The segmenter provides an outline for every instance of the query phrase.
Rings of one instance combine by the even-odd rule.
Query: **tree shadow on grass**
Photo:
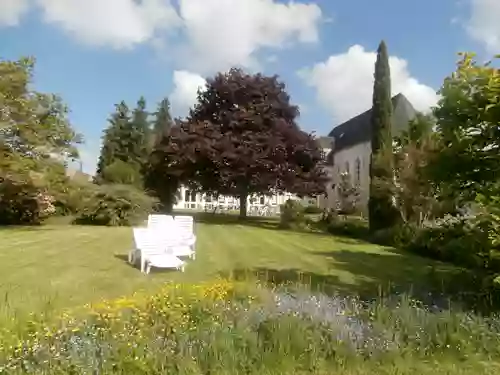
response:
[[[401,253],[389,249],[383,253],[372,253],[359,251],[343,250],[328,252],[317,252],[312,254],[327,258],[328,266],[328,273],[318,273],[296,269],[276,269],[262,268],[234,270],[224,275],[240,280],[256,279],[270,285],[290,284],[331,295],[358,296],[365,300],[371,300],[382,296],[408,294],[419,299],[428,304],[446,308],[452,303],[457,303],[466,308],[481,309],[488,309],[484,306],[479,306],[476,293],[470,286],[475,284],[471,281],[472,275],[467,271],[448,265],[436,262],[432,262],[420,257]]]
[[[201,223],[211,225],[240,225],[256,227],[260,228],[276,230],[280,229],[279,226],[279,218],[271,217],[257,217],[251,216],[241,219],[236,215],[228,214],[216,214],[208,212],[197,212],[192,215],[196,223]]]
[[[208,212],[198,212],[193,214],[192,215],[196,223],[202,223],[206,225],[214,225],[229,226],[234,225],[273,230],[288,232],[314,234],[331,237],[331,235],[316,228],[310,228],[306,227],[302,228],[292,228],[294,229],[280,227],[280,217],[267,217],[249,216],[241,220],[237,215],[219,213],[215,214]]]

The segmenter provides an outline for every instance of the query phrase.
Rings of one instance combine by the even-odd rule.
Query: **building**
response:
[[[224,196],[214,197],[210,195],[193,191],[183,186],[179,190],[177,203],[174,205],[174,209],[210,210],[217,206],[223,209],[230,210],[239,210],[239,198],[228,196]],[[247,199],[247,208],[253,207],[257,209],[261,208],[267,205],[278,208],[282,204],[289,199],[299,199],[291,193],[281,193],[270,196],[249,196]]]
[[[239,210],[239,198],[225,196],[213,197],[209,195],[192,191],[185,187],[180,187],[178,194],[178,200],[173,209],[211,210],[216,206],[232,210]],[[300,198],[293,194],[285,192],[276,194],[272,196],[265,196],[263,195],[247,197],[247,207],[251,212],[251,207],[257,209],[261,208],[267,205],[277,208],[289,199],[300,200],[306,205],[314,204],[319,206],[322,198]],[[332,151],[331,147],[333,138],[329,137],[319,137],[317,140],[320,146],[323,150],[325,157]]]
[[[358,187],[359,196],[358,201],[358,209],[366,214],[368,205],[370,179],[369,174],[371,154],[371,109],[368,110],[333,128],[329,135],[333,140],[330,153],[327,157],[330,180],[327,186],[327,195],[321,202],[321,208],[336,208],[339,200],[338,193],[338,185],[341,173],[348,172],[353,185]],[[412,105],[402,93],[392,97],[393,111],[393,135],[407,128],[408,122],[415,118],[417,112]]]

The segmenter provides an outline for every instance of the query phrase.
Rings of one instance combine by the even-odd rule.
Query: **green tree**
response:
[[[138,101],[136,107],[133,112],[132,119],[130,125],[130,137],[128,146],[129,150],[128,151],[129,163],[140,165],[141,167],[146,163],[151,151],[150,143],[151,135],[151,131],[149,119],[149,113],[146,109],[146,102],[144,97],[141,97]]]
[[[35,60],[30,58],[22,58],[16,61],[0,61],[0,219],[1,224],[36,223],[45,215],[52,213],[52,203],[54,194],[58,191],[63,190],[67,180],[62,159],[78,157],[76,146],[82,138],[72,128],[67,116],[67,109],[60,98],[56,95],[37,92],[31,89]]]
[[[172,126],[173,122],[170,112],[170,102],[168,98],[164,98],[159,104],[157,110],[154,114],[153,131],[153,144],[155,145],[161,142],[162,138],[165,136],[167,136]]]
[[[172,159],[168,154],[164,152],[164,148],[169,142],[169,135],[173,122],[170,112],[170,103],[168,98],[164,98],[159,104],[157,110],[154,115],[152,141],[153,145],[153,149],[149,156],[147,165],[144,170],[144,186],[157,197],[160,202],[160,207],[163,212],[171,213],[176,202],[180,182],[177,175],[168,173],[171,167]]]
[[[432,163],[437,146],[437,134],[432,130],[435,123],[433,118],[419,113],[416,118],[410,122],[407,130],[402,131],[400,135],[394,139],[394,167],[395,183],[390,185],[388,189],[393,188],[393,194],[401,219],[406,223],[411,223],[419,226],[424,222],[440,212],[436,186],[432,181],[429,174],[429,167]]]
[[[391,193],[392,189],[386,187],[392,184],[393,178],[392,153],[392,119],[391,84],[389,60],[386,44],[383,40],[379,46],[377,52],[377,59],[375,65],[373,101],[371,120],[371,144],[372,152],[370,166],[369,223],[370,230],[374,231],[392,226],[394,223],[395,215],[393,201]]]
[[[436,127],[439,138],[439,148],[432,166],[433,178],[438,184],[443,193],[448,196],[452,196],[462,201],[473,201],[479,193],[485,200],[499,194],[500,170],[500,102],[500,69],[493,67],[490,63],[478,64],[474,61],[474,54],[464,53],[457,65],[456,71],[450,76],[446,78],[440,91],[441,98],[433,112],[437,122]]]

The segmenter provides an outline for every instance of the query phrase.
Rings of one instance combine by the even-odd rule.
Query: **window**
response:
[[[206,194],[205,199],[206,202],[212,202],[212,195],[210,194]]]
[[[361,163],[359,156],[356,160],[355,167],[355,184],[359,186],[360,185]]]
[[[187,202],[190,200],[190,194],[191,194],[190,190],[185,190],[184,193],[184,201]]]
[[[260,199],[260,204],[263,205],[265,204],[265,200],[264,196],[261,196]]]
[[[189,201],[193,202],[196,202],[196,193],[195,191],[191,191],[191,200]]]

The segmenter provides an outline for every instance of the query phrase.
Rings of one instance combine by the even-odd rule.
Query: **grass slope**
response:
[[[74,226],[44,226],[36,228],[12,228],[0,230],[0,297],[4,300],[2,304],[3,313],[9,315],[80,305],[97,300],[131,294],[135,291],[145,289],[153,291],[168,280],[197,282],[222,273],[228,273],[237,277],[257,272],[263,277],[277,281],[295,281],[299,278],[306,282],[348,293],[371,292],[390,283],[398,285],[422,284],[431,270],[436,274],[450,271],[445,267],[414,256],[398,254],[392,250],[361,242],[313,233],[301,233],[277,230],[270,222],[249,222],[243,225],[233,221],[216,223],[198,223],[196,229],[197,239],[197,259],[188,265],[185,273],[161,271],[146,276],[126,263],[126,254],[133,244],[131,228],[117,228]]]

